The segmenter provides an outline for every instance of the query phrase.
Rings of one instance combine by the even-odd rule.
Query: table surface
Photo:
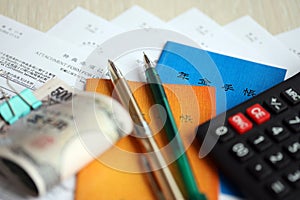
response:
[[[300,0],[146,0],[60,0],[0,0],[0,14],[7,16],[20,22],[42,31],[46,31],[54,25],[77,6],[81,6],[102,17],[109,20],[115,17],[127,9],[134,5],[138,5],[151,12],[166,21],[171,19],[192,7],[196,7],[212,18],[221,25],[228,23],[233,20],[245,15],[249,15],[254,18],[257,22],[268,30],[271,34],[276,34],[296,28],[300,26]]]

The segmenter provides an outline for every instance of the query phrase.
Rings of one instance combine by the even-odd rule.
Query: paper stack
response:
[[[134,6],[112,20],[108,21],[84,9],[79,7],[74,10],[46,33],[38,31],[0,15],[0,69],[8,73],[13,86],[20,90],[26,88],[35,90],[41,86],[48,80],[56,76],[62,79],[70,85],[82,90],[85,88],[86,78],[107,78],[107,72],[106,63],[108,58],[115,60],[128,79],[132,81],[144,81],[142,70],[141,52],[145,51],[157,62],[166,42],[173,39],[177,42],[200,48],[210,52],[212,57],[217,54],[253,63],[260,66],[268,66],[272,67],[268,76],[261,78],[266,85],[263,90],[299,72],[300,60],[300,28],[274,36],[269,33],[249,16],[242,17],[222,27],[217,23],[197,9],[193,8],[169,21],[165,22],[142,8]],[[74,177],[54,189],[45,196],[35,199],[75,199],[76,180]],[[8,186],[4,178],[1,175],[0,199],[34,199],[19,196]],[[219,199],[240,199],[228,190],[221,185]],[[203,76],[198,78],[199,85],[208,86],[214,86],[209,78]],[[1,87],[9,94],[13,94],[6,83],[6,77],[0,76]],[[150,31],[152,36],[147,43],[140,34],[148,35]],[[232,89],[233,83],[227,82],[227,91]],[[245,72],[243,66],[235,71]],[[184,73],[180,74],[183,79],[189,78]],[[158,36],[152,32],[153,28],[159,32]],[[256,73],[252,67],[247,73]],[[247,88],[246,92],[250,92],[251,88]],[[125,40],[130,36],[132,40]],[[241,81],[239,84],[244,85]]]

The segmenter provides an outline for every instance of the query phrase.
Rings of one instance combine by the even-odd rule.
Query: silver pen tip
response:
[[[108,61],[108,62],[110,66],[114,65],[113,60],[112,62],[109,58]]]
[[[123,77],[122,73],[121,72],[109,58],[108,61],[109,65],[108,68],[110,72],[111,77],[114,79]]]
[[[108,62],[110,67],[108,68],[112,68],[113,71],[118,71],[114,63],[109,59],[108,58]]]

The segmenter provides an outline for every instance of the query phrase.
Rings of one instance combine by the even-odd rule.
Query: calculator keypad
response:
[[[283,147],[285,150],[292,158],[297,160],[300,159],[300,142],[298,140],[294,140],[290,142],[283,146]]]
[[[299,115],[295,115],[293,116],[288,118],[284,120],[284,123],[294,132],[300,132],[300,119]]]
[[[233,132],[229,130],[226,126],[219,126],[221,127],[217,127],[215,130],[215,135],[219,137],[219,139],[221,142],[225,142],[229,140],[234,137],[234,136]]]
[[[248,166],[248,169],[253,176],[259,180],[261,180],[267,177],[271,174],[272,171],[270,167],[265,163],[261,161],[258,161]]]
[[[231,126],[240,134],[246,133],[248,131],[252,129],[252,122],[243,115],[245,114],[239,113],[238,113],[234,115],[230,117],[229,117],[228,121]]]
[[[256,122],[257,124],[261,124],[264,123],[270,119],[270,113],[265,110],[260,104],[256,104],[246,109],[246,112],[250,118]]]
[[[246,144],[242,143],[236,143],[232,146],[231,150],[235,158],[236,158],[241,161],[245,161],[249,159],[253,155],[252,151]]]
[[[292,186],[296,188],[300,188],[300,170],[299,168],[294,170],[293,170],[285,174],[285,176],[284,176],[288,183]]]
[[[288,138],[290,134],[286,129],[284,126],[275,124],[271,126],[266,129],[266,133],[274,140],[277,142],[280,142]]]
[[[263,103],[274,113],[277,114],[282,112],[287,109],[287,107],[286,103],[283,102],[280,98],[276,96],[273,96],[271,97]]]
[[[270,190],[270,191],[273,195],[276,198],[280,199],[286,195],[289,191],[289,189],[288,185],[284,182],[280,180],[275,180],[271,182],[268,186]]]
[[[267,137],[262,134],[260,134],[251,136],[250,137],[248,140],[250,144],[251,144],[256,151],[261,152],[265,151],[266,150],[271,147],[272,143]]]
[[[276,169],[279,169],[285,167],[289,162],[289,158],[287,158],[287,156],[281,151],[278,151],[274,152],[266,156],[266,160],[270,163],[270,165]]]
[[[208,127],[211,123],[216,127],[214,135],[218,140],[209,155],[213,157],[217,165],[241,190],[247,199],[282,199],[295,200],[300,197],[300,91],[300,72],[297,75],[238,106],[222,114],[222,119],[218,116],[210,121],[199,126],[197,136],[201,143],[204,141],[204,136],[210,136],[211,132]]]
[[[287,89],[282,92],[281,95],[287,99],[287,101],[293,105],[295,105],[299,103],[300,101],[300,93],[296,90],[293,88],[291,87]]]

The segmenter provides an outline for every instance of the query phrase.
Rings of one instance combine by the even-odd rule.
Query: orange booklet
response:
[[[131,135],[120,140],[116,145],[92,162],[79,172],[77,177],[76,196],[76,200],[95,199],[99,200],[101,199],[108,200],[120,199],[125,200],[144,199],[151,200],[156,198],[152,191],[146,173],[140,173],[144,172],[141,166],[141,160],[136,156],[140,151],[135,138]],[[219,189],[219,180],[217,172],[215,168],[209,160],[205,159],[199,159],[198,155],[200,146],[195,137],[196,129],[199,124],[209,119],[215,115],[215,90],[213,87],[163,84],[178,128],[185,147],[187,155],[191,165],[200,191],[204,193],[210,200],[214,200],[218,199]],[[128,81],[130,86],[146,120],[150,126],[160,147],[163,148],[165,144],[161,135],[164,134],[161,130],[161,126],[157,121],[157,117],[150,107],[154,105],[151,94],[151,91],[145,83],[135,82]],[[109,80],[97,79],[88,79],[86,86],[86,90],[108,95],[117,98],[117,94],[113,90],[113,86]],[[176,174],[174,176],[176,180]]]

